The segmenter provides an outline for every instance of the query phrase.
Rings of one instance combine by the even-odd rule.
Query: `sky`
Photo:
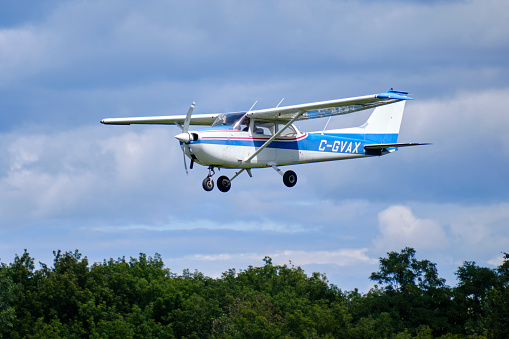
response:
[[[492,269],[501,264],[503,252],[509,252],[509,111],[509,4],[506,0],[408,1],[333,0],[229,1],[184,1],[149,0],[67,1],[0,1],[0,262],[9,263],[26,248],[37,262],[52,263],[54,250],[79,251],[92,262],[159,253],[169,270],[179,274],[184,269],[196,270],[215,278],[225,271],[263,265],[263,257],[270,256],[275,264],[303,267],[306,273],[320,272],[341,289],[367,292],[374,283],[368,279],[386,253],[413,246],[418,260],[427,259],[437,264],[438,272],[451,287],[457,283],[454,272],[467,260]],[[256,108],[275,107],[283,97],[286,105],[386,92],[390,88],[407,91],[415,100],[406,104],[399,142],[431,142],[431,146],[405,148],[385,157],[289,166],[298,176],[297,186],[288,189],[273,169],[254,169],[252,178],[243,174],[234,180],[229,193],[203,191],[201,183],[209,170],[198,165],[186,175],[176,135],[181,131],[175,126],[106,126],[99,123],[103,118],[184,114],[193,101],[197,102],[194,114],[248,110],[256,100]],[[332,118],[328,128],[352,127],[363,124],[370,111]],[[325,119],[296,123],[302,131],[323,130]],[[220,173],[231,176],[235,171],[223,169]]]

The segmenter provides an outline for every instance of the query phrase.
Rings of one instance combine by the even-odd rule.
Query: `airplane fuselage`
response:
[[[398,91],[391,89],[384,93],[294,105],[257,110],[253,110],[254,104],[248,111],[204,114],[193,116],[194,102],[185,115],[102,119],[103,124],[125,125],[132,124],[176,124],[183,132],[175,135],[184,153],[184,169],[188,172],[186,157],[191,158],[191,170],[195,163],[208,167],[209,173],[201,184],[206,191],[210,191],[215,187],[212,177],[215,173],[214,168],[223,168],[240,169],[231,177],[222,175],[217,178],[217,186],[220,191],[227,192],[231,186],[231,181],[245,171],[252,177],[251,168],[271,167],[283,177],[283,183],[288,187],[294,187],[297,181],[297,174],[292,170],[282,171],[278,166],[378,156],[390,153],[401,147],[424,145],[420,143],[398,143],[397,141],[406,100],[414,100],[407,96],[407,92]],[[305,133],[301,132],[293,123],[298,121],[343,115],[369,109],[374,109],[369,118],[362,126]],[[209,128],[190,130],[191,125],[211,126]]]
[[[364,145],[381,142],[377,134],[370,135],[346,133],[342,134],[325,132],[295,133],[289,136],[280,136],[253,158],[249,161],[245,161],[263,145],[272,135],[258,134],[226,127],[194,131],[199,140],[191,140],[186,146],[181,142],[181,147],[188,156],[201,165],[228,168],[255,168],[266,167],[274,165],[279,166],[306,163],[328,161],[366,157],[383,154],[373,154],[364,150]]]

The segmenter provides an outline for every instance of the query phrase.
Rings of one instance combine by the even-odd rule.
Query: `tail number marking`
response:
[[[321,140],[319,146],[318,150],[321,151],[328,151],[344,153],[358,153],[358,149],[362,142],[335,141],[333,142],[335,143],[330,144],[325,140]]]

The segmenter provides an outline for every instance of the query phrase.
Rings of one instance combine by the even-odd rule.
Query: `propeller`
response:
[[[183,157],[186,174],[188,174],[188,170],[186,161],[186,157],[185,150],[189,147],[188,144],[190,140],[192,140],[193,137],[188,133],[191,117],[192,114],[195,106],[195,102],[193,102],[188,111],[182,127],[182,133],[179,134],[175,136],[175,138],[182,142],[184,147],[183,148]]]

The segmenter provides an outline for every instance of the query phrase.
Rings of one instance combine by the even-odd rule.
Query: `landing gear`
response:
[[[232,178],[222,175],[217,180],[217,185],[218,189],[222,192],[228,192],[231,188],[231,181],[244,171],[247,171],[250,177],[252,176],[250,167],[247,169],[243,168],[235,174]],[[296,185],[297,181],[297,176],[295,172],[291,170],[289,170],[283,173],[275,164],[269,164],[273,169],[283,177],[284,184],[288,187],[292,187]],[[202,185],[205,191],[212,191],[214,187],[214,182],[212,178],[215,173],[213,166],[209,166],[209,173],[203,181]]]
[[[212,178],[212,177],[215,173],[213,167],[214,166],[209,166],[209,173],[205,179],[203,180],[202,185],[205,191],[211,191],[214,187],[214,182]]]
[[[297,176],[295,172],[291,170],[289,170],[283,173],[280,168],[277,167],[275,163],[269,163],[270,166],[278,173],[283,177],[283,181],[286,186],[289,187],[294,187],[297,182]]]
[[[211,191],[214,187],[214,182],[212,178],[208,176],[203,180],[203,182],[202,184],[205,191]]]
[[[293,187],[297,182],[297,176],[295,172],[291,170],[289,170],[285,172],[283,176],[283,180],[284,184],[288,187]]]
[[[231,186],[231,182],[229,178],[225,176],[220,176],[217,180],[217,185],[218,189],[222,192],[227,192],[230,190]]]

